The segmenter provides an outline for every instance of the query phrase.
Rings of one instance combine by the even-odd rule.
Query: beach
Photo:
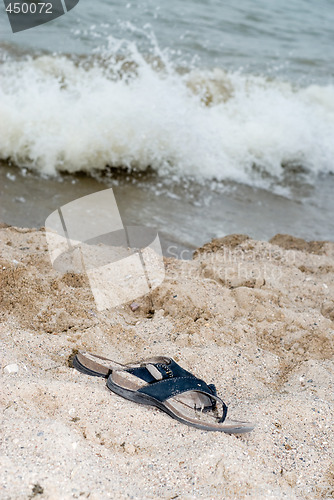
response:
[[[137,299],[138,308],[133,312],[129,303],[98,312],[85,274],[60,273],[53,269],[49,258],[44,229],[16,228],[3,224],[0,230],[1,398],[1,499],[38,498],[52,499],[83,498],[164,498],[168,499],[215,498],[297,498],[301,499],[332,498],[334,489],[333,422],[334,242],[310,242],[287,235],[278,235],[269,242],[255,240],[244,235],[232,235],[212,241],[196,250],[191,260],[165,259],[165,281],[148,295]],[[103,378],[84,376],[71,367],[71,357],[78,350],[90,351],[124,363],[147,358],[153,355],[171,356],[184,367],[209,383],[213,382],[228,406],[230,417],[255,423],[256,427],[251,433],[238,436],[200,430],[183,425],[156,409],[135,404],[108,391]]]
[[[6,500],[34,499],[65,500],[74,498],[111,499],[325,499],[334,498],[333,408],[334,380],[334,106],[333,0],[268,2],[264,0],[155,1],[58,1],[60,16],[35,27],[14,32],[4,8],[0,23],[0,498]],[[155,356],[170,356],[185,369],[216,388],[228,407],[228,418],[255,424],[252,433],[230,435],[186,426],[157,409],[133,403],[108,390],[105,379],[84,375],[71,366],[77,351],[86,351],[123,363],[134,363]],[[23,2],[24,8],[35,9],[35,4]]]

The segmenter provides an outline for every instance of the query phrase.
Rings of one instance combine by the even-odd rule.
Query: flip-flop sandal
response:
[[[227,407],[223,400],[217,396],[215,385],[206,383],[178,365],[172,358],[164,357],[156,357],[134,364],[123,365],[105,358],[87,353],[78,353],[73,360],[73,366],[82,372],[91,375],[107,378],[107,386],[110,390],[126,399],[142,404],[157,407],[175,419],[187,425],[204,430],[238,434],[252,431],[255,426],[247,422],[231,420],[227,419]],[[218,412],[217,406],[221,406],[221,413]]]

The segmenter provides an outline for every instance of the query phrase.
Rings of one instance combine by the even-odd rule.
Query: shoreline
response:
[[[244,235],[231,235],[215,240],[197,249],[192,260],[184,261],[165,257],[166,279],[151,295],[135,299],[140,306],[133,312],[127,303],[112,310],[97,312],[86,276],[69,272],[61,276],[51,266],[43,230],[9,227],[0,224],[1,403],[4,434],[1,473],[1,496],[6,499],[26,498],[30,495],[48,499],[69,498],[217,498],[323,498],[332,494],[334,487],[334,439],[331,431],[334,381],[334,242],[310,242],[287,235],[277,235],[269,242],[255,240]],[[183,366],[208,382],[214,382],[229,407],[229,416],[257,423],[253,433],[239,437],[206,432],[184,426],[157,410],[136,405],[108,392],[102,379],[86,377],[68,366],[68,359],[76,349],[83,349],[124,362],[134,361],[156,355],[172,356]],[[8,374],[5,367],[15,364],[18,370]]]
[[[91,177],[63,176],[56,178],[42,178],[28,172],[24,175],[19,169],[2,166],[0,170],[1,197],[0,220],[15,226],[40,227],[44,225],[47,217],[56,209],[74,200],[112,187],[124,226],[140,225],[156,228],[160,235],[164,255],[168,257],[177,256],[181,258],[183,250],[194,250],[212,239],[237,232],[250,235],[257,240],[270,240],[276,233],[291,234],[303,239],[320,241],[333,239],[334,225],[331,215],[334,209],[332,193],[334,188],[334,176],[319,177],[314,185],[292,185],[291,199],[262,189],[239,184],[225,183],[211,189],[209,185],[202,185],[189,182],[166,185],[163,178],[146,176],[138,177],[116,177],[102,182]]]

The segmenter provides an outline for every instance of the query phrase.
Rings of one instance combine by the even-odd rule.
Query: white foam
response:
[[[209,179],[230,179],[251,184],[261,184],[263,177],[256,174],[252,168],[255,164],[266,174],[280,178],[284,172],[284,165],[291,164],[305,167],[312,175],[322,172],[334,172],[334,86],[311,86],[304,88],[294,88],[289,84],[257,77],[225,72],[219,69],[208,72],[195,70],[183,75],[169,66],[167,70],[153,68],[132,45],[128,51],[132,67],[136,66],[136,76],[115,77],[115,67],[124,64],[124,60],[118,61],[113,57],[100,61],[86,68],[63,56],[43,56],[22,61],[5,61],[1,67],[0,96],[0,159],[10,159],[22,167],[27,165],[43,174],[51,175],[61,171],[71,172],[101,170],[107,166],[145,169],[149,166],[162,175],[187,176]]]

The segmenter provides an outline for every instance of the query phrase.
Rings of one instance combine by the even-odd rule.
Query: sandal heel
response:
[[[109,375],[104,375],[102,374],[89,369],[80,363],[80,362],[77,358],[77,356],[75,356],[72,361],[72,366],[78,371],[82,373],[87,375],[105,378],[109,377],[107,376]]]

